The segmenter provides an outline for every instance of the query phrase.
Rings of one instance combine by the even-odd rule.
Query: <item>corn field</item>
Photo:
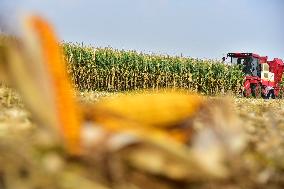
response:
[[[211,95],[220,94],[229,92],[237,94],[241,91],[243,83],[243,74],[239,66],[226,65],[220,62],[209,60],[202,60],[177,56],[174,57],[166,55],[152,55],[140,53],[133,51],[127,51],[110,48],[100,48],[88,47],[80,44],[64,43],[63,48],[65,53],[65,57],[68,63],[68,69],[77,90],[84,91],[86,90],[91,91],[124,91],[142,89],[155,89],[170,88],[179,89],[179,88],[196,91],[204,94]]]

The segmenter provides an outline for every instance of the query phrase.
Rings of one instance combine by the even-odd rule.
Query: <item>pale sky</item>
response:
[[[253,52],[262,55],[266,55],[272,58],[276,57],[284,59],[284,0],[0,0],[0,11],[10,13],[7,15],[19,15],[27,11],[34,11],[48,18],[54,25],[61,39],[66,41],[83,43],[102,47],[109,46],[120,49],[128,49],[142,51],[147,53],[151,52],[160,54],[181,55],[202,58],[220,59],[226,52]]]

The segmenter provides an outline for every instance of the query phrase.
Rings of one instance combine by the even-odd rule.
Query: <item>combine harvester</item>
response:
[[[245,75],[244,87],[243,94],[246,97],[252,96],[255,97],[262,97],[267,99],[272,98],[278,97],[281,90],[282,89],[280,85],[282,80],[282,76],[284,69],[284,64],[281,59],[275,58],[271,61],[268,61],[268,56],[259,56],[258,54],[248,53],[228,53],[226,58],[230,58],[231,64],[239,64],[243,65],[243,71]]]

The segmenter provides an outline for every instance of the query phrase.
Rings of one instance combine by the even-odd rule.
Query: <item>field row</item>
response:
[[[220,62],[209,60],[202,60],[177,56],[173,57],[165,55],[153,55],[145,54],[134,51],[130,51],[118,50],[110,48],[101,48],[87,47],[82,45],[67,43],[63,44],[66,59],[68,63],[68,69],[76,89],[83,91],[87,90],[116,91],[124,91],[142,89],[180,88],[196,91],[210,95],[220,94],[229,92],[237,94],[242,90],[243,74],[239,66],[232,66],[226,65]]]

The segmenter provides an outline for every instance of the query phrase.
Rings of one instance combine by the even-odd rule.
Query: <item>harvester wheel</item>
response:
[[[269,91],[266,96],[266,99],[272,99],[270,98],[275,99],[274,89],[273,89],[269,90]]]
[[[261,96],[261,85],[259,84],[252,84],[251,86],[251,90],[252,96],[256,98],[260,98]]]
[[[251,88],[247,89],[244,89],[243,92],[243,96],[246,97],[250,97],[252,93],[251,92]]]

